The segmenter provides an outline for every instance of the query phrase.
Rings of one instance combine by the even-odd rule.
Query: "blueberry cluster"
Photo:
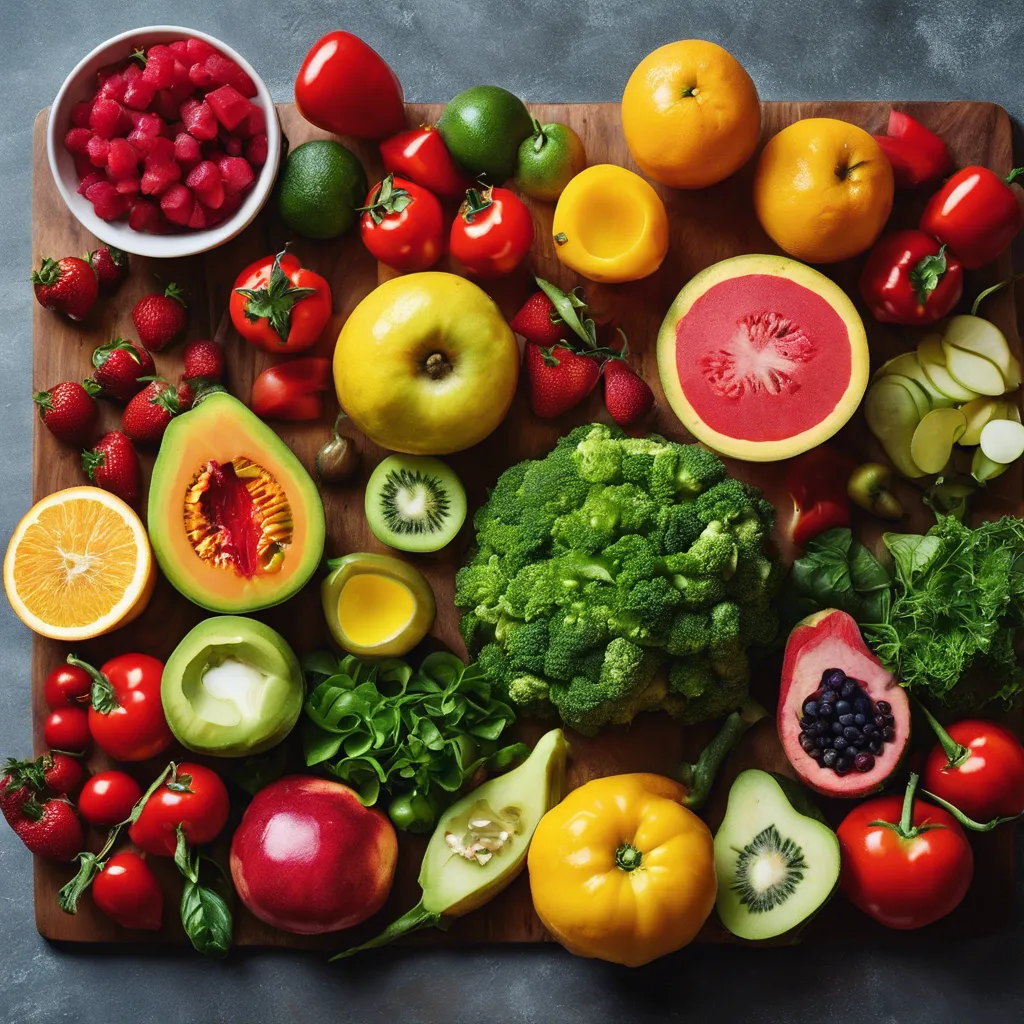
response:
[[[801,731],[799,738],[801,748],[823,768],[830,769],[842,777],[851,771],[868,772],[874,767],[876,755],[880,754],[886,742],[896,738],[891,705],[884,701],[873,702],[859,681],[848,677],[841,669],[832,668],[823,672],[820,687],[804,700],[800,721]]]

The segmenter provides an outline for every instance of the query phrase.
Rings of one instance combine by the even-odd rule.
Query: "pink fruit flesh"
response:
[[[235,195],[247,188],[255,179],[255,174],[246,160],[241,157],[226,156],[217,162],[224,185],[225,192],[229,195]]]
[[[172,223],[187,227],[192,215],[195,200],[190,190],[185,185],[171,185],[162,196],[160,202],[160,207],[165,217]]]
[[[255,167],[264,165],[267,160],[269,152],[268,140],[265,133],[261,133],[254,136],[246,145],[244,154],[249,163]]]
[[[787,642],[781,678],[777,725],[784,750],[792,766],[807,785],[825,795],[857,799],[876,791],[898,767],[910,737],[910,708],[906,692],[866,646],[855,620],[844,611],[826,610],[797,624]],[[840,669],[850,678],[858,681],[873,702],[883,701],[891,704],[896,734],[874,758],[874,767],[869,771],[838,775],[833,769],[820,766],[799,744],[800,720],[804,703],[819,689],[823,674],[832,669]]]

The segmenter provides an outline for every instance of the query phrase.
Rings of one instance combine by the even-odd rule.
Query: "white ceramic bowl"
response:
[[[47,149],[49,164],[59,191],[73,214],[84,227],[102,241],[133,254],[161,258],[189,256],[210,250],[234,237],[253,220],[271,194],[281,154],[281,132],[272,97],[262,79],[242,56],[220,40],[197,30],[173,26],[150,26],[122,33],[109,39],[84,57],[65,80],[50,109],[47,131]],[[72,156],[63,145],[63,137],[71,126],[71,109],[77,103],[90,97],[96,90],[96,73],[99,68],[126,58],[135,47],[169,42],[188,37],[203,39],[235,62],[252,78],[258,91],[252,102],[258,103],[266,114],[268,157],[241,207],[227,220],[209,229],[183,231],[177,234],[164,235],[135,231],[128,226],[127,219],[106,221],[95,214],[91,203],[77,192],[79,181]]]

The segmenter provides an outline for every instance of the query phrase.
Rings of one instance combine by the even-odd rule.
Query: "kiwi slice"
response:
[[[434,457],[395,454],[385,458],[375,469],[368,480],[365,496],[365,511],[370,528],[379,541],[395,549],[411,552],[430,552],[442,548],[456,536],[466,518],[467,507],[465,490],[459,478],[447,464]]]
[[[730,789],[726,815],[714,839],[718,891],[716,907],[723,924],[736,936],[753,941],[784,935],[804,923],[826,903],[838,883],[840,868],[840,850],[836,834],[826,825],[795,783],[759,770],[742,771]]]

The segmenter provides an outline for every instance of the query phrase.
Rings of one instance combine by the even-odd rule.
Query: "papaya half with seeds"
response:
[[[279,604],[294,595],[316,571],[324,550],[325,516],[317,488],[300,461],[277,435],[236,398],[217,391],[168,424],[153,471],[148,504],[148,532],[158,564],[172,585],[201,608],[224,613],[246,613]]]

